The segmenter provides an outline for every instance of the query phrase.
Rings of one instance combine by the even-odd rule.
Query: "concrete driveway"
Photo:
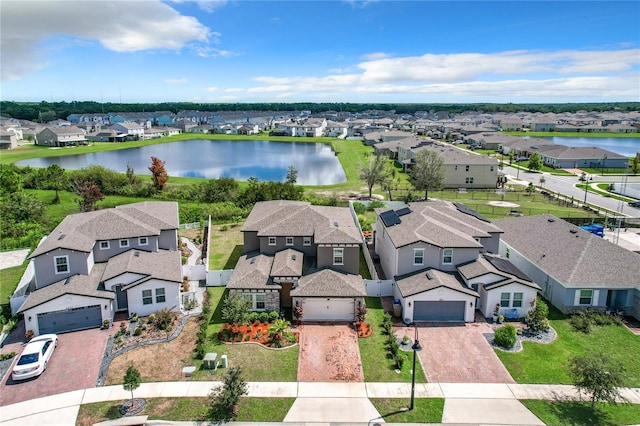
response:
[[[104,352],[109,332],[104,330],[95,329],[59,334],[59,341],[45,372],[37,378],[16,382],[11,379],[11,369],[5,374],[0,385],[0,405],[6,405],[41,397],[82,389],[95,387],[99,372],[99,368]],[[17,355],[14,359],[15,364],[23,348],[22,344],[14,343],[3,348],[2,352],[15,351]]]
[[[298,367],[298,382],[363,382],[364,380],[356,332],[347,324],[328,324],[316,325],[304,324],[300,330],[300,351]]]
[[[470,324],[457,323],[453,324],[442,323],[436,324],[425,323],[418,326],[418,333],[422,351],[418,353],[429,382],[448,383],[516,383],[513,379],[495,353],[483,334],[492,332],[488,324],[475,322]],[[405,331],[413,338],[414,334],[414,329],[410,327],[402,327],[395,333],[401,338]]]

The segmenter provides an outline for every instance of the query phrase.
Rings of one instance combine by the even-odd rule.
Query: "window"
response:
[[[110,244],[109,241],[101,241],[99,244],[100,251],[101,250],[108,250],[110,248]]]
[[[459,170],[458,169],[458,165],[455,165],[454,168],[455,171]]]
[[[424,263],[424,248],[417,248],[419,249],[414,249],[414,265],[423,265]]]
[[[55,258],[54,256],[55,272],[57,274],[61,274],[68,273],[69,271],[69,261],[68,256],[56,256]]]
[[[294,242],[294,238],[292,237],[286,237],[285,244],[288,246],[293,246]]]
[[[148,238],[146,237],[139,237],[138,240],[138,245],[143,246],[148,245]]]
[[[265,293],[244,293],[243,298],[250,303],[250,310],[266,310],[266,297]]]
[[[268,245],[271,246],[275,246],[276,244],[276,237],[268,237]]]
[[[493,172],[494,170],[494,166],[492,166],[494,165],[490,166],[490,171]]]
[[[165,289],[163,288],[156,288],[155,291],[156,299],[156,303],[164,303],[166,299],[165,294]]]
[[[124,248],[129,247],[129,240],[125,239],[121,239],[123,240],[119,240],[119,246],[120,248]]]
[[[303,237],[303,245],[306,246],[310,246],[311,244],[311,238],[310,236],[307,236]]]
[[[143,305],[146,305],[154,303],[153,302],[152,294],[152,290],[148,289],[150,290],[142,290],[142,297]]]
[[[580,290],[579,304],[582,305],[592,305],[593,294],[593,290],[588,289],[586,290]]]
[[[466,177],[465,182],[467,184],[473,184],[474,182],[474,178],[472,177]]]
[[[500,306],[503,307],[509,307],[510,305],[510,293],[506,292],[502,292],[501,295]]]
[[[513,298],[513,303],[512,307],[522,307],[523,293],[519,292],[515,292]]]
[[[453,249],[444,249],[443,252],[443,261],[442,259],[443,264],[451,264],[453,260]]]
[[[333,264],[336,265],[343,265],[344,263],[344,249],[342,248],[334,248],[333,251]]]
[[[470,170],[470,166],[468,165],[465,166],[465,171],[469,172],[468,171]]]

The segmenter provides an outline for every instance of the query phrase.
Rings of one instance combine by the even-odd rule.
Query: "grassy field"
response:
[[[233,269],[243,252],[243,236],[241,231],[242,223],[236,225],[230,224],[212,225],[210,232],[209,251],[209,270]]]
[[[414,408],[411,412],[406,410],[410,403],[410,399],[371,399],[371,402],[381,415],[385,422],[404,423],[441,423],[444,406],[444,399],[436,398],[419,398],[414,400]]]
[[[591,332],[587,334],[573,330],[567,317],[551,306],[549,318],[551,325],[558,334],[558,338],[550,344],[540,344],[527,341],[523,342],[524,351],[517,353],[512,353],[496,350],[498,356],[517,383],[573,384],[568,374],[569,368],[568,363],[572,357],[609,349],[607,353],[614,359],[622,363],[625,367],[629,387],[640,387],[640,364],[637,359],[640,352],[640,337],[636,336],[623,326],[594,326]]]
[[[590,403],[578,401],[554,401],[532,400],[520,400],[523,404],[547,425],[567,426],[572,425],[591,425],[610,426],[636,424],[640,418],[640,405],[635,404],[610,404],[596,403],[595,407],[591,407]]]
[[[380,298],[366,297],[367,314],[366,321],[369,325],[375,327],[373,333],[370,337],[358,340],[365,382],[410,382],[412,378],[411,372],[412,366],[412,352],[399,351],[400,356],[404,357],[404,363],[400,373],[396,373],[386,345],[387,338],[383,331],[382,325],[384,311],[382,307]],[[421,383],[426,383],[426,377],[420,365],[421,364],[417,364],[416,373],[416,382]]]
[[[28,261],[25,261],[22,265],[11,267],[10,268],[0,269],[0,305],[8,304],[11,296],[15,290],[26,268]]]

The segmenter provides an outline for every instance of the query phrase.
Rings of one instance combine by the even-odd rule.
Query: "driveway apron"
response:
[[[429,382],[450,383],[515,383],[515,382],[499,359],[483,334],[491,332],[490,327],[486,324],[475,323],[471,324],[442,324],[419,324],[418,330],[422,351],[418,353]],[[409,329],[409,335],[413,337],[413,329]]]
[[[95,387],[108,336],[108,331],[97,329],[91,329],[82,331],[60,334],[58,344],[43,374],[36,378],[16,382],[12,380],[10,370],[6,373],[0,385],[0,405],[6,405],[37,398],[76,390]],[[14,364],[23,348],[19,348],[15,351],[18,355],[14,360]]]
[[[304,324],[300,331],[300,353],[298,367],[298,382],[360,382],[364,381],[356,332],[346,324],[326,324],[318,325]]]

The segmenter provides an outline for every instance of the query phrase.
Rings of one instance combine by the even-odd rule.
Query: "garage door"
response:
[[[416,301],[414,304],[414,321],[464,321],[465,311],[465,301]]]
[[[57,333],[99,327],[102,325],[102,319],[100,305],[91,306],[38,314],[38,323],[40,334]]]
[[[302,305],[304,312],[303,321],[352,321],[355,319],[354,312],[354,299],[326,298],[320,298],[316,299],[308,298],[303,300]]]

